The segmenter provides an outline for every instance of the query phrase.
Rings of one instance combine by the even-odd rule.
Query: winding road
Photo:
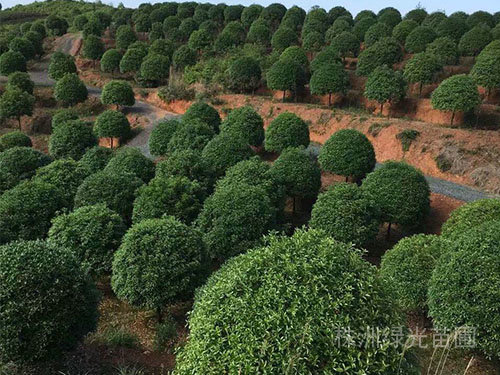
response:
[[[136,100],[135,105],[127,108],[127,113],[135,113],[147,118],[149,121],[144,126],[142,132],[128,142],[126,146],[139,148],[143,154],[150,158],[153,158],[149,151],[148,140],[152,130],[157,122],[164,119],[168,119],[180,116],[164,110],[142,101]],[[425,176],[432,192],[444,195],[461,201],[468,202],[486,198],[493,198],[493,196],[486,193],[470,187],[430,176]],[[46,55],[42,60],[34,65],[33,69],[28,72],[36,85],[41,86],[53,86],[55,82],[48,77],[48,67],[50,55]],[[65,53],[69,53],[73,47],[75,40],[75,36],[67,35],[67,37],[61,37],[62,41],[57,49]],[[87,86],[88,91],[91,96],[99,97],[101,93],[101,89],[96,87]],[[313,143],[310,147],[310,153],[317,155],[321,146]],[[0,76],[0,81],[6,81],[6,77]],[[376,168],[381,167],[378,163]]]

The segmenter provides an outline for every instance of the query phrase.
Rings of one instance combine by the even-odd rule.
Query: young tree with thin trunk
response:
[[[349,85],[349,77],[342,64],[334,62],[333,63],[325,64],[315,71],[312,76],[310,82],[310,90],[313,95],[324,95],[328,94],[328,105],[332,106],[332,94],[345,94]]]
[[[35,102],[35,98],[27,92],[23,91],[17,87],[14,87],[7,90],[0,98],[0,118],[16,118],[18,122],[19,128],[21,130],[21,117],[24,115],[31,116],[33,111],[33,106]]]
[[[378,67],[370,74],[366,83],[364,95],[368,99],[377,101],[380,105],[380,113],[383,114],[383,107],[386,102],[396,102],[404,97],[406,89],[406,84],[400,72],[396,72],[391,68],[385,65]]]

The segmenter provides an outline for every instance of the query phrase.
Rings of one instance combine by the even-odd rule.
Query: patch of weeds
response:
[[[416,130],[412,129],[406,129],[396,135],[396,138],[400,140],[402,145],[402,148],[403,152],[407,152],[409,149],[412,143],[420,134],[421,133]]]
[[[158,351],[165,351],[176,337],[177,332],[176,328],[177,328],[175,321],[173,319],[169,319],[164,322],[160,324],[158,324],[154,340],[154,349]]]
[[[101,341],[108,346],[112,347],[135,348],[139,347],[140,345],[138,337],[122,328],[111,328],[101,334],[98,340]]]
[[[452,166],[452,162],[443,154],[440,154],[436,157],[435,158],[436,164],[438,168],[441,172],[446,172],[450,170]]]
[[[358,123],[363,123],[367,121],[368,119],[369,118],[365,116],[361,116],[358,121],[360,122]]]
[[[139,95],[143,98],[147,97],[148,95],[148,94],[147,90],[141,89],[139,91]]]
[[[381,130],[382,130],[390,125],[390,123],[375,123],[371,124],[368,130],[368,133],[374,137],[377,137]]]
[[[170,103],[176,100],[183,100],[188,101],[193,100],[195,96],[195,92],[193,89],[189,88],[183,83],[180,81],[172,81],[169,85],[164,87],[160,88],[158,92],[158,96],[166,103]]]
[[[144,375],[146,374],[143,369],[140,368],[135,366],[131,366],[125,365],[127,366],[118,366],[116,369],[116,375]]]
[[[267,117],[268,119],[273,117],[274,111],[274,106],[271,106],[267,115]]]

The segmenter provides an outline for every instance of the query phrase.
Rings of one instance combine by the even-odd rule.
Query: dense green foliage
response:
[[[408,83],[419,83],[419,93],[421,94],[423,84],[431,83],[434,80],[436,73],[440,71],[442,67],[439,57],[433,55],[427,52],[422,52],[414,55],[405,65],[403,75],[403,76]]]
[[[85,85],[79,78],[77,74],[72,73],[68,73],[56,82],[54,89],[54,97],[65,105],[68,106],[72,106],[81,102],[84,102],[88,97],[88,91]]]
[[[89,175],[95,173],[104,169],[107,164],[114,154],[113,150],[105,147],[95,146],[87,151],[78,162],[80,167],[86,170]]]
[[[183,120],[177,128],[170,140],[167,146],[168,153],[172,153],[175,151],[189,149],[202,151],[206,145],[215,135],[213,129],[203,121],[197,118],[187,121]]]
[[[106,84],[103,89],[101,96],[101,100],[103,104],[107,105],[128,106],[133,106],[135,103],[135,99],[133,90],[131,86],[128,82],[124,81],[113,80]]]
[[[141,179],[144,183],[148,183],[154,176],[155,172],[155,166],[152,160],[143,155],[139,149],[130,147],[119,149],[116,153],[110,160],[106,166],[104,171],[106,172],[126,175],[127,174],[131,174]]]
[[[76,258],[65,249],[43,241],[18,241],[0,247],[0,283],[2,287],[0,291],[0,319],[2,323],[2,335],[0,335],[0,362],[31,363],[59,358],[62,352],[74,349],[85,336],[96,329],[98,297],[96,288],[81,269]]]
[[[280,152],[289,147],[297,147],[302,146],[307,147],[310,141],[309,136],[309,129],[307,123],[295,114],[288,112],[284,112],[276,117],[265,131],[265,150],[281,153]]]
[[[24,115],[31,116],[33,112],[33,108],[35,101],[35,97],[24,91],[23,91],[17,87],[13,87],[4,92],[0,99],[0,119],[11,118],[15,118],[18,120],[19,128],[21,128],[21,117]]]
[[[425,26],[418,26],[411,31],[407,37],[405,43],[405,49],[410,53],[417,53],[425,51],[428,44],[434,41],[437,36],[433,29],[429,27]]]
[[[72,56],[65,54],[61,52],[55,52],[51,57],[49,65],[48,70],[49,77],[55,80],[59,80],[67,74],[72,73],[76,73],[77,69]]]
[[[27,68],[26,67],[26,60],[23,55],[19,52],[13,51],[8,51],[0,54],[0,74],[7,76],[17,71],[26,72]]]
[[[166,156],[168,152],[168,144],[173,135],[179,126],[179,122],[176,120],[163,120],[158,122],[152,131],[149,140],[149,146],[151,154],[155,156]]]
[[[348,322],[353,334],[364,335],[367,326],[396,326],[401,324],[401,318],[393,306],[393,298],[377,276],[376,269],[363,260],[358,252],[349,245],[334,241],[318,231],[305,232],[300,230],[292,237],[273,236],[267,239],[267,245],[231,260],[212,276],[196,296],[194,308],[189,320],[190,337],[177,357],[176,374],[192,374],[223,373],[231,369],[245,368],[249,373],[269,374],[284,366],[292,373],[336,372],[341,367],[344,374],[351,375],[362,373],[377,374],[396,374],[402,368],[405,374],[413,374],[405,358],[402,345],[384,345],[366,346],[354,345],[338,346],[338,328]],[[228,330],[214,330],[214,327],[228,327]],[[332,315],[332,305],[337,307]]]
[[[32,142],[30,138],[25,134],[19,131],[13,131],[0,136],[0,152],[7,150],[14,147],[32,147]]]
[[[401,72],[395,71],[391,68],[385,65],[383,65],[374,69],[370,74],[366,82],[364,94],[367,99],[376,101],[380,104],[381,108],[380,112],[382,113],[384,103],[389,102],[397,102],[404,97],[406,90],[406,83]]]
[[[336,132],[327,140],[321,149],[318,160],[322,169],[335,174],[353,178],[358,181],[374,169],[376,161],[375,156],[375,152],[372,144],[364,134],[354,129],[344,129]]]
[[[243,106],[232,110],[221,125],[221,133],[230,133],[235,137],[239,137],[245,140],[248,144],[256,147],[261,146],[264,139],[264,123],[262,118],[251,106]]]
[[[100,60],[103,55],[105,51],[105,47],[100,37],[93,35],[89,35],[84,39],[83,44],[82,53],[84,57],[93,60]]]
[[[349,77],[342,64],[334,63],[321,65],[321,67],[314,71],[310,81],[310,89],[312,94],[319,95],[329,95],[329,105],[331,105],[331,98],[332,94],[346,94],[349,84]]]
[[[370,47],[364,50],[360,53],[358,61],[356,73],[361,76],[367,76],[375,70],[375,68],[385,65],[391,66],[401,60],[403,56],[401,48],[398,42],[393,38],[383,38]]]
[[[219,128],[221,121],[221,119],[216,109],[204,102],[199,101],[192,104],[185,113],[182,118],[184,123],[188,123],[193,120],[199,120],[207,124],[215,133],[219,133]]]
[[[131,130],[129,122],[126,116],[122,112],[111,110],[107,110],[99,115],[96,120],[94,126],[94,132],[97,137],[102,138],[122,138],[128,136]],[[113,144],[111,141],[111,147]]]
[[[85,153],[89,149],[97,144],[96,138],[90,126],[79,120],[73,120],[65,123],[61,126],[56,127],[50,137],[48,146],[50,154],[55,158],[71,158],[78,161]]]
[[[228,88],[239,93],[244,92],[253,92],[260,87],[262,72],[258,61],[251,57],[242,57],[237,59],[229,66],[227,74],[228,84]]]
[[[103,53],[100,61],[100,65],[101,71],[108,73],[114,73],[119,71],[119,67],[122,56],[118,49],[110,49]]]
[[[31,79],[28,73],[24,72],[15,72],[8,75],[7,90],[15,88],[19,89],[31,95],[33,94],[34,87],[34,83]]]

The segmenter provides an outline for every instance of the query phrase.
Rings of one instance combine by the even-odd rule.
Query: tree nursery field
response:
[[[348,9],[254,4],[249,6],[187,2],[143,3],[134,8],[68,0],[54,0],[0,9],[0,375],[252,375],[256,374],[437,375],[500,375],[500,13],[431,12],[419,7],[405,14],[391,7],[351,14]]]

